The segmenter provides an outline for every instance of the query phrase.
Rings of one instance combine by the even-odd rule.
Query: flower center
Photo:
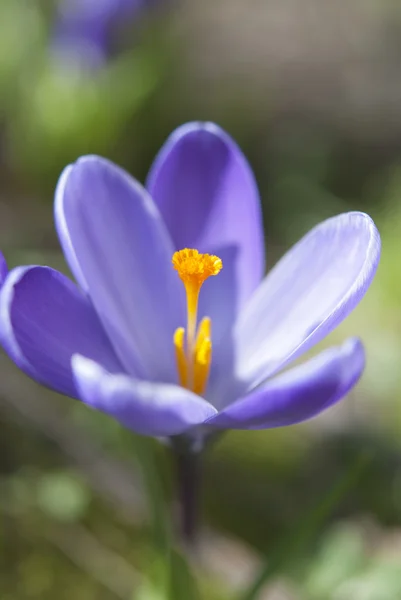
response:
[[[187,330],[181,327],[176,330],[174,336],[174,344],[180,385],[192,390],[197,394],[202,395],[205,391],[210,369],[212,354],[211,329],[211,321],[209,317],[204,317],[197,328],[197,318],[199,293],[202,285],[207,278],[218,274],[223,267],[221,259],[215,255],[201,254],[195,249],[186,249],[175,252],[172,258],[172,263],[185,287],[187,299]]]

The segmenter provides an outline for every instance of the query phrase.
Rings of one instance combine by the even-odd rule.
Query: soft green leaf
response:
[[[136,436],[133,439],[136,453],[145,487],[147,494],[148,503],[150,508],[152,535],[156,551],[162,556],[168,556],[171,542],[171,531],[170,524],[171,518],[168,511],[165,492],[162,485],[161,474],[158,468],[156,457],[155,442],[147,438]]]
[[[306,584],[307,598],[321,600],[319,599],[326,597],[341,583],[359,573],[365,566],[366,560],[364,556],[364,540],[360,529],[347,523],[334,528],[325,539],[318,556],[313,562]]]
[[[362,454],[356,461],[328,492],[314,509],[292,529],[290,534],[282,538],[282,542],[270,558],[248,590],[241,596],[242,600],[256,600],[267,582],[282,569],[303,553],[308,545],[346,493],[354,486],[372,458],[367,454]]]
[[[200,598],[196,582],[188,562],[183,555],[178,552],[173,550],[171,553],[170,572],[170,583],[168,600],[200,600]]]

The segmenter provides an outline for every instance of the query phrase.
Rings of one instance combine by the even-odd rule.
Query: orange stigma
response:
[[[172,263],[185,287],[187,299],[187,330],[181,327],[176,330],[174,340],[178,373],[180,385],[189,389],[200,395],[205,392],[210,369],[212,353],[211,332],[211,320],[207,317],[203,318],[197,330],[197,317],[199,293],[202,285],[206,279],[219,273],[223,266],[221,259],[214,255],[200,253],[195,249],[186,249],[175,252],[172,258]]]

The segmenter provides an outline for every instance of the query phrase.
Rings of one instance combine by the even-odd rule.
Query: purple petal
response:
[[[126,427],[142,435],[161,436],[167,436],[180,434],[197,425],[202,423],[216,413],[215,408],[200,397],[181,387],[169,384],[158,384],[136,380],[126,375],[112,375],[95,362],[78,355],[73,357],[72,366],[82,401],[93,408],[109,414]]]
[[[41,383],[67,395],[73,396],[77,395],[70,364],[72,355],[78,352],[97,361],[113,372],[122,371],[121,366],[106,336],[91,303],[70,280],[60,273],[47,267],[29,266],[17,268],[10,272],[0,293],[0,340],[5,350],[16,364],[26,373]]]
[[[8,267],[5,259],[2,253],[0,251],[0,287],[2,286],[5,280],[8,273]]]
[[[227,407],[206,424],[221,428],[244,429],[259,429],[272,428],[290,425],[312,418],[338,401],[355,385],[363,372],[365,361],[363,346],[358,339],[349,339],[341,347],[328,349],[307,362],[276,377],[250,394]]]
[[[329,219],[313,229],[289,251],[266,278],[241,315],[235,327],[234,340],[236,351],[236,378],[252,387],[264,380],[321,340],[331,331],[354,309],[366,292],[376,272],[380,255],[380,236],[372,220],[364,213],[352,212]]]
[[[105,159],[90,156],[82,158],[63,173],[56,191],[55,216],[60,239],[67,259],[75,275],[88,292],[110,339],[126,370],[137,377],[140,363],[140,378],[175,382],[177,378],[173,347],[174,330],[185,323],[185,307],[183,286],[171,264],[173,248],[163,222],[152,200],[144,189],[124,171]]]
[[[176,249],[195,248],[202,252],[217,254],[223,261],[223,269],[219,276],[206,282],[200,296],[200,316],[207,315],[212,318],[215,340],[234,320],[237,312],[260,282],[264,269],[264,247],[259,196],[254,177],[245,157],[229,135],[213,123],[200,123],[194,122],[180,127],[171,135],[156,158],[149,175],[147,187],[158,206],[170,232]]]

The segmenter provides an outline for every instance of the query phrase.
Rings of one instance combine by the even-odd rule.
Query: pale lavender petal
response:
[[[231,137],[215,124],[194,122],[180,127],[170,136],[154,162],[148,178],[147,187],[158,206],[170,232],[176,249],[195,248],[202,252],[217,254],[223,261],[223,269],[219,276],[208,280],[205,284],[200,297],[200,316],[207,315],[212,318],[215,340],[219,339],[223,331],[233,323],[237,312],[260,282],[264,269],[264,246],[259,195],[253,174],[246,159]]]
[[[89,155],[80,159],[66,170],[61,177],[56,191],[55,214],[60,240],[71,267],[81,284],[85,286],[119,357],[128,372],[137,377],[139,363],[141,364],[140,377],[147,379],[175,382],[177,378],[173,347],[173,335],[176,328],[185,324],[185,303],[183,286],[171,264],[173,249],[169,235],[154,203],[145,190],[124,171],[105,159]]]
[[[234,343],[236,351],[236,377],[250,388],[261,382],[317,343],[331,331],[354,309],[366,292],[375,274],[380,256],[380,239],[378,231],[370,217],[362,213],[352,212],[329,219],[313,229],[289,251],[266,278],[240,316],[234,332]]]
[[[280,427],[295,424],[310,419],[339,401],[358,381],[364,369],[365,360],[363,347],[360,341],[354,338],[348,340],[340,347],[327,350],[305,363],[275,377],[245,397],[228,406],[206,424],[220,428],[243,429],[260,429]]]
[[[163,436],[178,435],[197,425],[201,424],[216,413],[216,409],[197,395],[179,386],[168,384],[159,384],[136,380],[126,375],[112,375],[95,362],[78,355],[73,358],[72,366],[81,400],[93,408],[106,413],[113,417],[124,426],[142,435]]]
[[[27,374],[41,383],[66,395],[77,396],[71,369],[71,358],[74,353],[80,353],[99,362],[112,372],[120,372],[122,368],[90,302],[70,280],[60,273],[47,267],[29,266],[15,268],[9,274],[0,292],[0,340],[3,347],[15,363]]]

